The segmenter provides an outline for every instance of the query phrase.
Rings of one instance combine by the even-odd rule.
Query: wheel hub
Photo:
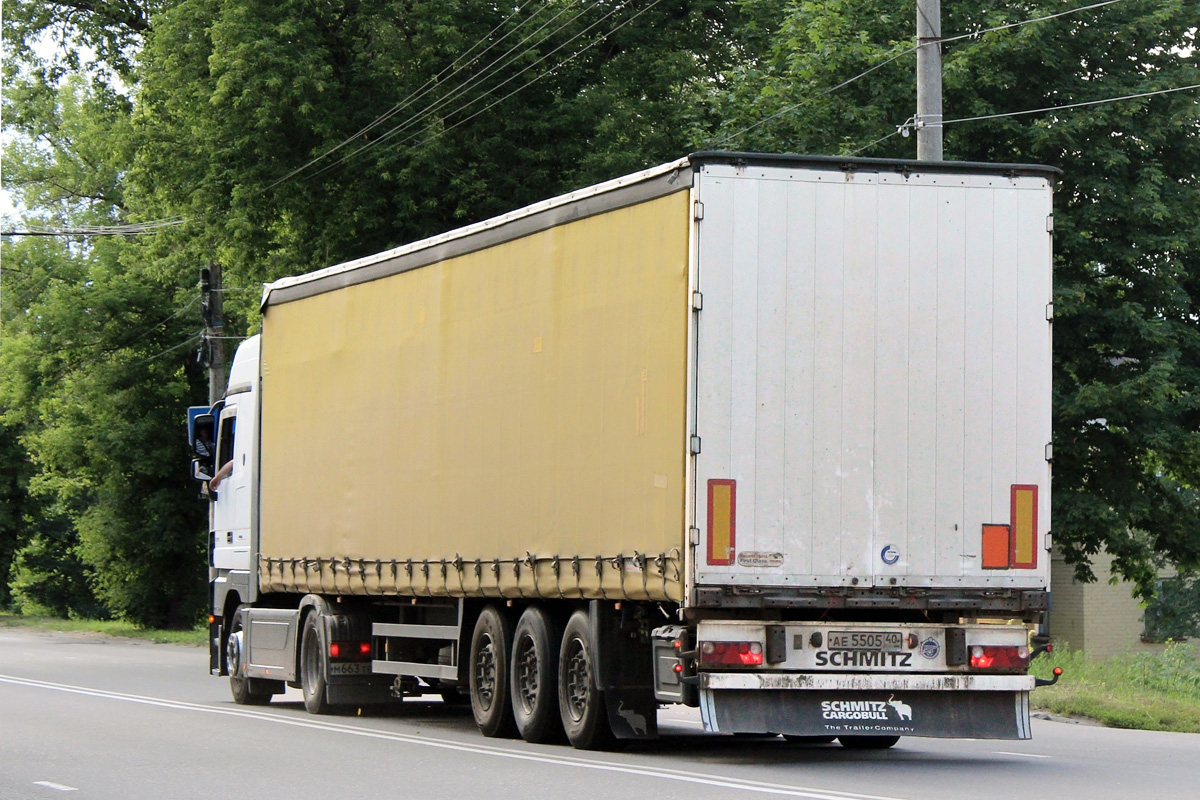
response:
[[[241,654],[243,633],[240,629],[230,634],[228,638],[226,649],[226,667],[229,675],[236,677],[240,676],[241,672]]]
[[[496,664],[494,642],[488,634],[481,638],[482,643],[479,649],[475,665],[476,694],[484,709],[490,709],[495,692],[496,674]]]
[[[519,697],[524,712],[528,714],[532,713],[535,706],[539,688],[538,673],[538,660],[536,650],[531,639],[524,636],[518,646],[517,664],[518,668],[516,677]]]
[[[590,674],[585,651],[580,643],[574,641],[568,661],[567,670],[567,690],[568,710],[573,719],[577,721],[583,718],[587,710],[590,678]]]

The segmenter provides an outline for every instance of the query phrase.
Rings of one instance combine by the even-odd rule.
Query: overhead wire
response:
[[[577,39],[589,32],[619,11],[627,7],[628,3],[617,3],[610,10],[584,29],[514,74],[477,96],[442,114],[443,120],[462,112],[545,61]],[[348,162],[362,152],[385,142],[403,132],[411,122],[441,108],[446,104],[438,102],[433,104],[375,140],[366,144],[313,174],[312,177],[316,177]],[[593,45],[588,45],[575,54],[557,63],[543,74],[518,89],[504,96],[501,101],[543,78]],[[517,56],[526,54],[572,24],[584,15],[586,11],[576,15]],[[436,120],[392,146],[400,146],[412,141],[437,125]],[[658,4],[662,0],[655,0],[631,17],[630,21]],[[603,35],[610,36],[626,24],[627,20]],[[514,52],[515,48],[489,65],[488,69]],[[467,120],[463,120],[445,129],[447,131]],[[421,146],[432,140],[435,136],[421,142]],[[481,112],[477,112],[466,119],[475,118]],[[497,103],[491,103],[484,110],[493,107]],[[476,81],[472,79],[465,86]],[[518,47],[531,37],[527,37]]]
[[[423,146],[496,106],[514,95],[553,73],[558,68],[568,63],[623,27],[658,4],[661,0],[654,0],[650,4],[638,11],[609,31],[593,40],[582,48],[556,64],[550,69],[537,76],[524,85],[517,88],[471,115],[449,126],[418,143],[414,149],[418,149]],[[585,33],[605,18],[602,18],[549,54],[550,55]],[[534,65],[531,65],[513,78],[517,77]],[[430,126],[424,130],[429,130]]]
[[[157,220],[110,225],[56,226],[44,226],[38,225],[28,226],[23,230],[12,230],[0,231],[0,236],[123,236],[149,234],[155,234],[164,229],[181,225],[189,222],[187,218],[176,216]]]
[[[712,143],[710,147],[719,147],[767,123],[832,93],[859,80],[904,56],[917,52],[922,45],[917,45],[908,48],[836,85],[784,108],[765,118]],[[950,37],[942,37],[937,40],[938,45],[981,36],[989,33],[1047,21],[1053,19],[1122,2],[1125,0],[1103,0],[1098,2],[1039,17],[1004,24]]]
[[[443,108],[450,102],[465,92],[467,88],[487,77],[489,72],[498,71],[501,62],[508,62],[502,65],[507,66],[547,41],[552,37],[568,27],[586,14],[588,9],[582,11],[520,53],[516,53],[518,49],[566,12],[577,0],[573,1],[527,36],[507,52],[495,60],[480,72],[455,88],[449,93],[415,114],[403,123],[390,130],[374,143],[376,144],[402,132],[414,122],[425,116]],[[450,112],[446,116],[453,115],[477,101],[478,97]]]
[[[464,64],[459,63],[470,53],[490,38],[525,8],[527,4],[518,6],[507,17],[460,55],[439,73],[433,76],[394,106],[358,131],[340,142],[325,152],[292,171],[265,187],[263,191],[272,189],[325,159],[337,151],[365,135],[426,95],[440,80],[451,78],[473,63],[529,22],[541,14],[545,7],[540,8],[510,31],[506,33]],[[571,5],[579,1],[572,0]]]
[[[943,120],[943,125],[1001,118],[1084,107],[1178,92],[1200,88],[1200,83],[1184,86],[1138,93],[1089,101],[1085,101],[1049,107],[985,115],[947,120]]]
[[[1190,85],[1142,92],[1100,99],[1018,111],[1006,112],[953,119],[943,120],[943,125],[986,120],[1073,109],[1161,95],[1196,89],[1200,89],[1200,83]],[[892,132],[847,154],[852,156],[871,148],[885,140],[897,135],[911,123],[905,123]]]

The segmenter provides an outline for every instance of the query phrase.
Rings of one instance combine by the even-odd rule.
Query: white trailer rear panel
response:
[[[703,303],[697,318],[695,429],[701,443],[695,469],[695,587],[772,587],[804,594],[804,587],[1046,588],[1051,436],[1051,174],[979,169],[921,171],[813,161],[802,163],[703,163],[697,166],[697,284]]]

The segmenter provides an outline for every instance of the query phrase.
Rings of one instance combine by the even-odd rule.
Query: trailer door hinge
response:
[[[692,455],[699,455],[701,452],[701,437],[693,435],[690,439],[690,447]]]
[[[1054,317],[1054,303],[1052,302],[1046,305],[1045,312],[1045,317],[1047,321],[1053,321]]]
[[[699,545],[700,539],[700,532],[699,528],[694,526],[689,528],[689,541],[692,546],[696,546]]]
[[[697,200],[694,204],[694,218],[697,222],[704,218],[704,206],[701,201]]]
[[[1054,214],[1049,214],[1046,219],[1046,230],[1049,234],[1054,232]]]
[[[1045,446],[1045,459],[1048,463],[1053,461],[1053,447],[1052,443],[1047,443]]]
[[[703,306],[703,296],[701,292],[695,291],[692,295],[692,309],[695,311],[701,311]]]

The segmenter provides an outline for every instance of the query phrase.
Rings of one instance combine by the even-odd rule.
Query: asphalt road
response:
[[[485,739],[476,732],[468,709],[444,706],[440,701],[409,701],[384,713],[337,717],[309,717],[294,691],[262,709],[235,706],[225,681],[207,675],[207,653],[196,648],[13,629],[0,631],[0,800],[56,798],[244,798],[293,800],[366,797],[513,800],[578,797],[712,798],[797,797],[819,800],[949,800],[1039,797],[1104,799],[1200,797],[1200,735],[1124,731],[1035,719],[1033,741],[1014,742],[906,739],[889,752],[848,752],[837,745],[801,746],[777,738],[706,735],[690,709],[660,711],[662,740],[613,753],[582,753],[565,746],[537,746],[518,741]]]

